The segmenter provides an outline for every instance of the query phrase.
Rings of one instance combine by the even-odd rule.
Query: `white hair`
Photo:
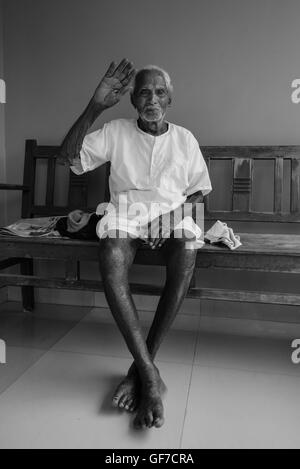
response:
[[[165,81],[168,92],[171,94],[173,93],[173,87],[170,76],[165,70],[158,66],[154,65],[148,65],[138,70],[135,76],[132,87],[131,94],[134,95],[137,85],[137,78],[142,74],[146,72],[156,71],[162,75]]]

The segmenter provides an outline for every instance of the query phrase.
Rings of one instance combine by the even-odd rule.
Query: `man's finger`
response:
[[[156,248],[160,245],[162,238],[158,237],[158,238],[154,240],[154,247]]]
[[[112,62],[111,63],[106,73],[105,72],[105,77],[109,77],[113,76],[116,66],[115,62],[114,61]]]
[[[156,239],[153,238],[149,238],[147,241],[147,242],[150,246],[153,250],[154,248],[154,240]]]
[[[131,70],[128,74],[127,72],[127,76],[122,80],[122,84],[125,86],[127,86],[132,80],[136,73],[136,70],[135,69],[131,69]]]
[[[165,238],[161,238],[159,241],[157,248],[158,246],[158,248],[162,247],[166,240]]]
[[[123,78],[121,78],[121,82],[122,81],[127,78],[128,75],[133,68],[133,64],[132,62],[128,62],[126,66],[124,68],[121,73],[123,76]]]
[[[127,79],[122,82],[123,87],[121,88],[120,92],[123,96],[131,87],[131,82],[133,77],[135,73],[135,71],[133,71]]]
[[[123,95],[128,92],[131,87],[131,80],[128,84],[123,86],[120,91],[120,94]]]
[[[124,69],[127,65],[129,61],[127,59],[123,59],[118,66],[115,71],[114,74],[115,77],[120,78],[120,76],[121,76]]]

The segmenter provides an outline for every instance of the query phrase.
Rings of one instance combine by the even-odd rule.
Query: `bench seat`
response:
[[[64,278],[44,278],[33,275],[22,275],[0,272],[0,287],[6,285],[85,290],[94,291],[103,291],[102,281],[80,279],[80,261],[97,261],[98,251],[98,241],[84,241],[61,238],[18,238],[10,236],[0,238],[0,270],[18,264],[25,259],[58,259],[66,262],[66,274]],[[243,245],[236,250],[231,251],[223,245],[214,245],[206,244],[198,251],[196,267],[201,268],[230,269],[247,270],[267,272],[293,273],[300,274],[300,235],[240,233]],[[300,305],[300,294],[273,292],[259,292],[198,287],[194,284],[189,291],[187,297],[192,298],[261,303],[283,304],[288,305]],[[135,260],[135,264],[164,266],[164,260],[159,250],[151,250],[147,245],[138,250]],[[136,294],[159,295],[162,290],[162,286],[143,284],[131,284],[131,291]]]

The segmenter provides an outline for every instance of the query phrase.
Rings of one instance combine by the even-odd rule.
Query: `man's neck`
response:
[[[140,118],[138,120],[138,125],[141,130],[154,136],[158,136],[163,134],[167,132],[168,128],[168,123],[164,120],[156,122],[151,122],[145,121]]]

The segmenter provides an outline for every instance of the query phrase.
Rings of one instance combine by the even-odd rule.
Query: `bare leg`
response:
[[[135,421],[135,426],[140,428],[145,427],[160,427],[164,424],[163,407],[161,396],[161,381],[148,350],[141,328],[137,312],[132,297],[129,286],[128,277],[129,269],[133,262],[138,244],[136,240],[127,237],[123,239],[118,238],[114,239],[108,237],[100,241],[99,256],[101,274],[107,300],[115,320],[134,359],[141,383],[141,390],[140,403],[138,415]]]
[[[185,249],[185,240],[172,238],[167,240],[165,248],[167,268],[167,277],[165,286],[157,308],[155,316],[146,341],[150,355],[154,359],[161,344],[173,322],[187,293],[193,273],[197,254],[197,250]],[[138,405],[139,401],[139,389],[140,383],[138,370],[135,363],[133,363],[124,382],[118,387],[121,406],[130,411],[134,411]],[[125,382],[127,386],[122,386]]]

